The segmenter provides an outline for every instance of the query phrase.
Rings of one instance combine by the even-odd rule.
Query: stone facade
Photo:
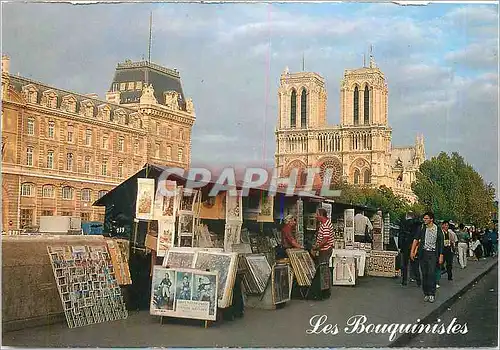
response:
[[[140,170],[147,162],[184,168],[188,168],[191,157],[191,130],[195,120],[194,110],[191,99],[184,106],[177,104],[160,104],[153,98],[154,86],[146,81],[134,81],[133,86],[141,101],[111,101],[120,91],[108,91],[106,100],[99,100],[96,95],[84,95],[59,89],[25,78],[9,74],[9,57],[2,56],[2,229],[6,230],[38,225],[40,215],[64,215],[81,216],[83,220],[104,221],[104,208],[92,207],[92,203],[120,183]],[[145,62],[138,62],[142,69],[159,70],[158,66]],[[178,95],[176,91],[165,91],[165,94]]]
[[[316,177],[314,184],[319,185],[327,169],[333,170],[332,183],[346,182],[354,185],[378,187],[384,185],[391,188],[396,193],[414,202],[415,198],[410,185],[415,179],[415,174],[425,157],[423,136],[417,136],[415,146],[401,147],[391,147],[392,130],[388,124],[388,89],[383,72],[376,65],[371,55],[369,66],[351,70],[345,70],[341,83],[340,106],[340,125],[327,125],[326,117],[327,95],[324,78],[316,73],[308,72],[290,73],[287,67],[281,75],[278,93],[278,123],[276,131],[276,146],[275,161],[279,176],[287,177],[293,169],[299,170],[298,184],[304,184],[306,174],[302,169],[315,167],[320,169],[320,176]]]

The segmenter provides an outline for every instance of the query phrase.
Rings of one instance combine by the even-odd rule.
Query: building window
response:
[[[54,167],[54,152],[52,151],[48,151],[47,156],[47,168],[49,169],[53,169]]]
[[[81,201],[88,202],[92,201],[91,200],[91,190],[89,189],[82,189],[81,194]]]
[[[67,135],[67,141],[72,143],[74,141],[73,138],[74,135],[73,130],[74,132],[73,127],[74,126],[70,125],[68,126]]]
[[[103,160],[101,166],[101,175],[103,176],[107,176],[107,160]]]
[[[297,94],[295,90],[296,89],[293,89],[291,95],[291,108],[290,125],[293,129],[296,125],[296,107]]]
[[[306,128],[307,126],[307,93],[305,88],[302,89],[301,98],[301,128]]]
[[[179,139],[182,140],[184,139],[183,130],[181,127],[179,130]]]
[[[31,226],[33,223],[33,209],[21,209],[20,212],[20,226],[21,228],[25,228]]]
[[[91,219],[91,213],[87,212],[82,212],[81,215],[81,221],[90,221]]]
[[[62,199],[67,200],[72,200],[73,198],[73,188],[72,188],[68,186],[62,188]]]
[[[120,91],[125,91],[126,89],[126,83],[120,83]]]
[[[167,129],[167,135],[166,135],[168,139],[169,137],[169,140],[172,136],[172,130],[170,126],[168,126]]]
[[[135,155],[139,154],[139,150],[140,146],[139,148],[140,145],[139,140],[135,140],[134,145],[134,154],[137,154]]]
[[[130,90],[134,90],[135,84],[135,82],[128,82],[128,88],[129,92]]]
[[[354,184],[359,184],[360,182],[360,173],[358,169],[357,168],[354,172]]]
[[[113,83],[112,90],[114,92],[118,91],[119,89],[119,84],[117,83]]]
[[[180,148],[178,150],[178,161],[181,162],[182,162],[184,157],[183,156],[183,150],[184,149]]]
[[[160,145],[161,144],[157,143],[155,145],[155,157],[158,158],[160,157]]]
[[[123,164],[124,163],[120,162],[118,164],[118,177],[121,178],[123,177]]]
[[[85,110],[85,116],[88,117],[93,117],[94,115],[94,106],[90,103],[86,105]]]
[[[125,138],[121,137],[118,140],[118,150],[121,152],[125,151],[124,150],[124,139]]]
[[[98,199],[102,198],[102,197],[108,193],[106,192],[108,191],[102,190],[98,192]]]
[[[365,184],[369,184],[371,181],[371,175],[369,170],[368,169],[364,171],[364,182]]]
[[[51,120],[48,124],[48,138],[54,138],[55,130],[55,123],[52,121]]]
[[[28,147],[26,153],[26,165],[29,166],[33,166],[33,154],[34,152],[32,147]]]
[[[105,134],[104,136],[103,134],[102,144],[102,148],[104,149],[108,149],[108,146],[109,136]]]
[[[42,191],[42,196],[45,198],[54,198],[54,187],[51,185],[44,185]]]
[[[89,174],[90,174],[90,166],[91,158],[88,156],[86,156],[84,162],[84,173]]]
[[[369,124],[369,113],[370,103],[369,94],[369,90],[368,86],[365,86],[364,95],[364,124]]]
[[[359,123],[359,91],[357,86],[356,85],[354,92],[354,108],[353,112],[354,114],[354,125],[358,125]]]
[[[35,126],[35,122],[33,118],[29,118],[27,122],[27,134],[31,136],[35,135],[34,134]]]
[[[72,153],[68,153],[67,156],[66,170],[69,171],[73,171],[73,155]]]
[[[52,216],[54,215],[54,211],[52,210],[42,210],[41,216]]]
[[[85,145],[87,146],[91,146],[92,142],[92,131],[91,129],[87,129],[86,131],[85,138]]]
[[[29,183],[23,183],[21,187],[21,195],[30,197],[35,195],[35,189],[33,184]]]
[[[66,211],[62,211],[61,215],[63,216],[67,216],[71,217],[72,216],[72,212]]]
[[[142,81],[137,81],[136,84],[136,90],[142,90]]]
[[[172,156],[172,148],[171,146],[167,146],[166,150],[167,152],[167,160],[171,160]]]

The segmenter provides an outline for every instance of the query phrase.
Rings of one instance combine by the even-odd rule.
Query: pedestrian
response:
[[[416,220],[414,213],[410,212],[403,221],[401,225],[401,230],[398,236],[398,246],[401,256],[401,274],[402,278],[401,283],[404,287],[408,282],[408,266],[410,271],[410,281],[415,280],[419,288],[421,285],[421,281],[419,268],[417,259],[410,259],[410,254],[413,240],[420,226],[417,218]]]
[[[320,223],[316,236],[316,242],[312,247],[311,252],[313,256],[317,256],[317,265],[318,265],[324,262],[329,263],[330,258],[332,254],[334,244],[333,231],[333,226],[331,221],[327,215],[327,211],[323,208],[319,208],[316,213],[316,218]]]
[[[428,301],[432,303],[435,301],[436,285],[436,266],[443,263],[443,245],[444,237],[441,231],[434,222],[434,215],[432,212],[428,212],[423,215],[424,225],[422,225],[413,241],[410,259],[414,260],[417,255],[419,259],[421,272],[422,272],[422,284],[424,296],[424,301]]]
[[[454,252],[454,248],[456,240],[454,232],[449,229],[449,221],[446,220],[441,223],[442,232],[444,237],[443,251],[444,263],[446,267],[447,276],[449,281],[453,280],[453,276],[452,272]]]
[[[460,224],[459,226],[459,230],[457,234],[458,246],[457,245],[458,251],[459,264],[463,270],[467,265],[467,257],[468,249],[469,233],[468,233],[463,229],[465,228],[464,224]]]

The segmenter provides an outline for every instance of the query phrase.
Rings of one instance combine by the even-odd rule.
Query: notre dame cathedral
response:
[[[316,179],[315,184],[320,184],[327,168],[333,169],[332,183],[346,182],[354,185],[378,187],[384,185],[392,189],[395,194],[403,196],[413,202],[415,198],[410,186],[414,180],[419,167],[425,159],[423,135],[417,136],[414,146],[392,147],[392,130],[388,123],[388,87],[383,73],[376,65],[370,54],[369,66],[351,70],[345,70],[341,83],[340,106],[340,125],[328,125],[326,116],[327,96],[324,78],[316,73],[308,72],[290,73],[287,67],[281,75],[278,93],[278,108],[279,114],[276,132],[276,147],[275,160],[279,176],[286,178],[295,167],[299,172],[299,183],[305,184],[305,168],[320,168],[320,178]]]

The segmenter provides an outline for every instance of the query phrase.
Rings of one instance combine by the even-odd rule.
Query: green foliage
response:
[[[416,181],[412,185],[412,190],[418,198],[419,205],[433,211],[438,219],[447,219],[462,223],[470,223],[479,226],[486,226],[491,219],[495,194],[495,190],[491,184],[486,184],[480,175],[455,151],[451,156],[442,151],[438,156],[426,161],[420,166],[420,170],[416,177]]]

